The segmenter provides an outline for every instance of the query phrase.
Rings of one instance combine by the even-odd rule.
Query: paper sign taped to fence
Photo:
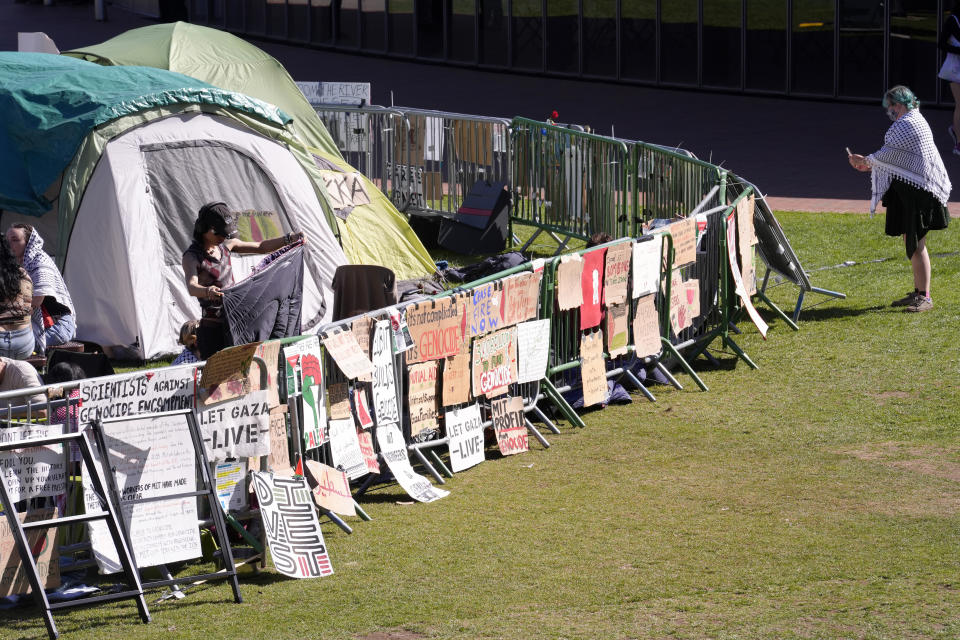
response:
[[[600,404],[606,402],[608,388],[606,379],[603,355],[603,340],[602,331],[584,333],[581,337],[580,353],[582,361],[581,372],[582,376],[583,402],[584,407]]]
[[[475,288],[465,294],[467,315],[466,320],[466,328],[470,336],[480,336],[494,331],[503,326],[501,307],[503,292],[499,280]]]
[[[349,388],[347,383],[336,383],[328,385],[327,390],[328,401],[330,406],[329,415],[330,419],[344,419],[351,416],[349,397]]]
[[[269,417],[270,439],[270,453],[268,459],[268,469],[277,472],[287,471],[291,468],[286,421],[286,406],[271,408]]]
[[[624,303],[627,299],[627,287],[630,273],[633,242],[623,242],[607,248],[605,257],[603,294],[604,303],[607,305]]]
[[[697,231],[695,218],[688,218],[672,223],[669,227],[669,231],[672,237],[675,255],[674,260],[673,267],[677,268],[696,261],[696,233]]]
[[[14,534],[10,528],[7,516],[3,514],[0,518],[0,598],[16,594],[33,593],[26,566],[22,563],[17,548]],[[45,589],[60,587],[59,547],[56,543],[57,527],[26,530],[28,546],[36,564],[39,580]],[[44,508],[17,514],[21,524],[57,518],[56,508]]]
[[[528,451],[528,434],[523,409],[523,399],[519,397],[511,397],[491,401],[491,414],[499,448],[502,455],[512,455]]]
[[[267,456],[270,452],[270,411],[266,391],[255,391],[242,397],[211,405],[197,411],[197,423],[208,457],[212,461],[230,458]]]
[[[409,366],[408,374],[409,378],[408,395],[408,404],[410,416],[410,433],[412,437],[427,429],[438,429],[437,419],[439,408],[437,404],[438,362],[432,361]]]
[[[355,503],[349,485],[349,481],[346,473],[314,460],[307,460],[305,464],[308,481],[316,504],[320,507],[341,515],[356,516]]]
[[[97,378],[80,380],[80,405],[78,409],[78,420],[81,428],[96,419],[105,419],[188,409],[194,406],[195,366],[179,366]]]
[[[608,306],[607,311],[605,333],[607,341],[607,351],[611,358],[617,357],[627,353],[629,325],[627,312],[628,310],[627,304],[614,304]]]
[[[632,298],[637,298],[644,295],[657,292],[659,288],[662,242],[663,238],[661,234],[653,235],[651,240],[636,242],[633,246]]]
[[[511,326],[527,320],[537,316],[539,298],[542,276],[542,272],[530,272],[508,277],[503,280],[503,297],[502,311],[503,326]]]
[[[252,388],[248,379],[252,362],[260,343],[252,343],[226,348],[216,353],[209,358],[203,368],[199,385],[205,392],[204,401],[213,403],[237,397],[249,392]]]
[[[324,397],[324,378],[321,364],[322,358],[318,336],[309,337],[284,347],[284,358],[288,382],[288,394],[302,392],[302,403],[301,407],[304,443],[304,448],[308,450],[321,446],[325,443],[326,421],[327,417]]]
[[[699,316],[701,312],[699,279],[691,279],[684,282],[684,302],[687,307],[688,315],[691,321]]]
[[[415,346],[405,319],[405,312],[392,307],[388,309],[390,325],[394,343],[395,354],[403,353],[411,349]]]
[[[304,476],[280,476],[272,473],[254,472],[252,478],[260,508],[261,518],[274,566],[280,574],[295,578],[313,578],[331,575],[333,570],[318,519],[311,493]]]
[[[247,494],[245,478],[247,473],[247,464],[242,460],[215,463],[215,481],[218,500],[225,511],[241,511],[247,507]]]
[[[349,173],[330,170],[318,170],[328,197],[328,202],[333,209],[345,209],[370,203],[370,198],[365,188],[362,176],[359,172]]]
[[[651,294],[638,299],[633,321],[633,337],[636,357],[641,358],[659,354],[662,348],[660,336],[659,316],[655,304],[655,295]]]
[[[583,302],[581,283],[584,261],[579,255],[569,255],[562,257],[557,270],[557,292],[559,309],[563,311],[580,307]]]
[[[755,230],[754,218],[755,204],[755,196],[751,194],[748,198],[742,199],[738,202],[736,209],[736,213],[738,236],[738,244],[741,257],[749,251],[752,246],[758,243],[758,241]]]
[[[397,481],[409,496],[421,502],[430,502],[447,496],[449,492],[435,487],[425,478],[414,472],[410,464],[404,439],[396,423],[377,424],[376,434],[381,454]]]
[[[367,467],[361,450],[356,428],[353,417],[341,420],[330,420],[329,425],[329,431],[331,458],[333,465],[346,473],[349,479],[355,479],[361,477],[367,473]]]
[[[327,352],[333,359],[346,378],[364,381],[371,381],[373,366],[369,358],[361,349],[354,336],[352,331],[346,330],[339,330],[325,337],[322,342]]]
[[[399,422],[399,414],[397,401],[391,331],[391,324],[389,320],[385,320],[376,322],[372,350],[372,359],[374,367],[374,374],[373,378],[374,416],[377,424],[391,422],[395,423]]]
[[[169,416],[136,419],[104,425],[104,437],[109,457],[108,464],[104,465],[102,453],[93,451],[103,478],[103,469],[112,469],[120,496],[121,514],[124,519],[137,566],[141,568],[192,559],[201,555],[196,496],[132,504],[132,500],[190,493],[196,491],[196,456],[185,414]],[[122,570],[106,521],[100,520],[87,523],[94,555],[102,573],[115,573]],[[87,512],[104,510],[92,489],[88,470],[84,468],[83,479],[84,496]]]
[[[369,431],[362,430],[357,433],[360,448],[368,471],[370,473],[376,474],[380,472],[377,454],[374,449],[372,435]]]
[[[356,412],[356,417],[359,424],[360,428],[364,430],[369,429],[374,426],[372,415],[368,404],[366,391],[362,389],[354,389],[354,405]]]
[[[754,306],[750,295],[745,287],[737,262],[736,251],[736,236],[735,213],[730,213],[726,219],[727,250],[728,261],[735,286],[735,291],[741,302],[746,309],[749,316],[765,340],[768,326]]]
[[[452,296],[435,300],[417,303],[406,308],[407,325],[416,347],[406,353],[407,364],[440,359],[454,355],[459,352],[463,341],[462,307],[460,303],[460,296]]]
[[[470,398],[471,380],[471,355],[468,342],[464,343],[465,350],[452,357],[445,358],[443,362],[442,387],[442,404],[447,407],[468,402]]]
[[[277,381],[279,356],[281,348],[281,340],[270,340],[260,344],[255,354],[266,363],[267,385],[265,389],[268,393],[268,401],[271,409],[280,405],[279,394],[279,386]],[[261,372],[259,366],[252,366],[248,375],[248,383],[251,389],[261,389]],[[252,364],[258,365],[255,359]]]
[[[451,470],[455,473],[476,465],[484,461],[484,445],[483,422],[478,404],[473,404],[461,409],[448,410],[445,415],[445,423],[449,444],[449,451]]]
[[[355,338],[361,350],[368,358],[372,358],[371,353],[371,343],[373,327],[373,319],[368,317],[363,317],[353,321],[351,328]]]
[[[550,319],[544,319],[517,324],[517,339],[518,383],[538,381],[545,377],[550,347]]]
[[[582,304],[580,308],[580,329],[583,330],[595,327],[600,324],[602,316],[603,284],[604,263],[606,249],[595,249],[583,255],[584,265],[581,281],[582,295]]]
[[[516,342],[516,327],[511,328],[473,340],[472,380],[473,395],[477,397],[484,395],[491,397],[504,393],[510,385],[518,381],[518,372]]]
[[[65,459],[62,443],[0,452],[0,471],[11,501],[15,503],[28,498],[44,496],[58,496],[66,491],[66,477]],[[0,428],[0,444],[63,435],[63,425],[42,425],[38,424],[22,425],[12,425]]]

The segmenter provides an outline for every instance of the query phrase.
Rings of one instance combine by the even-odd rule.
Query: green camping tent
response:
[[[226,32],[181,22],[176,22],[134,29],[100,44],[78,48],[65,54],[105,65],[134,65],[154,67],[179,72],[221,88],[251,96],[277,106],[293,118],[292,128],[318,159],[318,167],[348,173],[357,172],[345,162],[323,124],[282,65],[275,59],[251,44]],[[372,182],[362,178],[370,203],[354,206],[345,220],[337,217],[338,234],[345,254],[352,263],[383,265],[393,270],[399,280],[425,276],[435,272],[433,260],[410,227],[406,219]],[[322,179],[318,188],[326,194]]]

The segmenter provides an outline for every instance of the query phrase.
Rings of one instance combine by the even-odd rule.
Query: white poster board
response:
[[[538,381],[545,377],[547,367],[550,343],[550,319],[539,320],[521,323],[517,325],[518,365],[518,382],[521,383]]]
[[[372,360],[374,367],[374,374],[372,384],[374,400],[374,417],[377,424],[390,423],[398,423],[400,419],[396,394],[395,374],[392,345],[391,323],[388,319],[376,322],[372,347]]]
[[[237,398],[210,405],[196,412],[198,428],[210,461],[232,458],[269,456],[270,452],[270,413],[267,390],[253,392]]]
[[[409,496],[421,502],[430,502],[447,496],[449,492],[435,487],[425,478],[414,472],[410,464],[403,436],[396,423],[377,424],[376,435],[381,454],[397,481]]]
[[[60,495],[66,491],[65,457],[62,444],[55,444],[0,452],[0,471],[11,501],[15,503],[28,498]],[[14,425],[0,428],[0,444],[63,435],[63,426],[59,424],[53,425],[29,424],[31,425]]]
[[[449,450],[451,469],[455,473],[476,465],[484,461],[484,446],[483,423],[478,404],[473,404],[461,409],[453,409],[446,412],[445,417],[446,428],[449,441]]]

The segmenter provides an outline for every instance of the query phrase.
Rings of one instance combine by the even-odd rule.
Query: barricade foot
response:
[[[658,361],[656,367],[668,380],[677,390],[683,390],[683,386],[679,382],[672,374],[662,363]]]
[[[372,521],[372,519],[362,508],[354,499],[354,506],[358,516],[365,521]]]
[[[319,508],[319,511],[333,523],[343,530],[346,534],[352,534],[353,532],[352,528],[336,514],[329,510],[324,508]]]
[[[684,370],[695,382],[702,391],[708,391],[709,389],[692,368],[689,364],[680,354],[668,340],[661,338],[661,340],[665,347],[677,361]]]
[[[544,448],[549,448],[550,444],[535,427],[530,420],[525,417],[525,423],[528,430],[540,443]]]
[[[631,371],[625,370],[624,372],[627,377],[636,388],[652,402],[656,402],[656,398],[653,395]]]
[[[757,369],[759,368],[746,354],[730,337],[724,336],[723,340],[724,344],[728,345],[731,349],[753,369]]]
[[[776,305],[769,298],[762,290],[758,290],[756,295],[780,317],[784,321],[795,331],[799,331],[799,326]]]
[[[534,405],[531,411],[537,416],[540,421],[544,423],[551,432],[557,435],[561,433],[554,423],[540,410],[538,406]]]
[[[566,419],[576,426],[583,428],[587,426],[585,423],[570,405],[569,405],[556,388],[548,379],[544,378],[542,382],[546,391],[547,395],[551,400],[563,414]]]
[[[417,458],[431,476],[440,484],[445,484],[445,481],[442,477],[426,458],[420,450],[419,448],[413,448],[412,450]]]

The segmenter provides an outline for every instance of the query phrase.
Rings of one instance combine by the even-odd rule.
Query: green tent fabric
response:
[[[46,54],[10,52],[0,52],[0,113],[5,114],[0,123],[0,164],[4,169],[0,174],[0,208],[38,217],[51,209],[53,203],[43,194],[58,178],[73,158],[85,137],[95,128],[122,117],[159,107],[188,103],[228,107],[252,114],[281,126],[291,119],[275,107],[244,95],[221,89],[191,77],[160,69],[143,67],[120,67],[108,69],[80,60]]]
[[[226,32],[181,22],[177,22],[134,29],[100,44],[78,48],[64,54],[107,65],[148,65],[180,72],[225,89],[247,94],[275,105],[293,117],[291,128],[315,155],[348,172],[356,171],[346,164],[324,125],[287,72],[278,61],[253,45]],[[371,204],[356,207],[346,221],[337,218],[335,231],[339,236],[346,256],[352,263],[381,265],[392,269],[398,279],[418,278],[433,274],[436,269],[433,260],[409,225],[405,216],[365,177],[365,187],[371,199]],[[322,180],[316,180],[318,191],[326,193]]]

